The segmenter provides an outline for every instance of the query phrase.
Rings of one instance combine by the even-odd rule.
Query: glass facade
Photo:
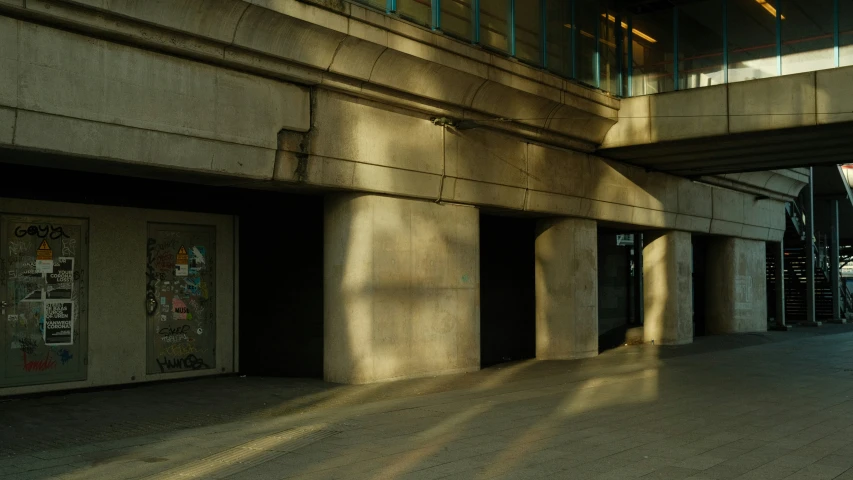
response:
[[[570,78],[574,75],[572,62],[573,58],[572,52],[573,34],[572,3],[562,0],[544,0],[547,2],[546,9],[546,63],[551,71],[561,76]]]
[[[396,0],[397,13],[403,18],[424,26],[431,26],[432,19],[431,10],[431,0]]]
[[[510,49],[510,25],[508,20],[510,12],[511,0],[480,0],[480,13],[479,17],[480,21],[479,41],[481,45],[495,49],[508,52]]]
[[[813,71],[835,67],[834,40],[834,20],[833,16],[834,0],[810,0],[806,2],[799,0],[781,0],[781,10],[782,74],[789,74]]]
[[[680,8],[678,14],[678,55],[679,89],[686,89],[717,85],[725,83],[724,26],[724,6],[722,2],[715,0],[708,0],[685,5]]]
[[[618,96],[633,96],[704,87],[754,79],[853,65],[853,0],[697,0],[673,2],[637,0],[356,0],[362,3],[462,40],[471,42]]]
[[[515,0],[515,42],[516,40],[515,53],[516,57],[528,63],[538,65],[542,65],[542,6],[539,0]]]
[[[837,17],[839,24],[839,66],[848,66],[853,65],[853,0],[838,0],[839,4],[839,11]]]

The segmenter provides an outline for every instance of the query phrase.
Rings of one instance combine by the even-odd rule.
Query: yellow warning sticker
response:
[[[43,239],[36,253],[36,273],[42,273],[53,274],[53,252],[46,240]]]
[[[187,277],[189,272],[188,265],[189,262],[188,253],[185,247],[181,246],[176,256],[175,275],[179,277]]]

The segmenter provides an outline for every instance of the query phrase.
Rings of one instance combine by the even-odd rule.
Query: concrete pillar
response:
[[[772,248],[774,257],[775,269],[774,273],[776,278],[775,287],[776,307],[775,322],[772,329],[786,331],[792,329],[786,322],[786,316],[785,312],[786,308],[785,275],[784,241],[780,240],[778,243],[774,243]]]
[[[536,284],[536,357],[540,359],[568,359],[590,357],[598,354],[597,227],[596,221],[564,218],[544,220],[537,225],[535,274]]]
[[[709,333],[715,334],[753,332],[762,332],[767,330],[766,259],[766,242],[728,237],[712,237],[708,242],[706,265],[706,328]]]
[[[478,370],[480,351],[479,316],[479,213],[475,208],[373,195],[341,194],[327,197],[325,206],[324,259],[324,372],[326,381],[342,383],[362,383]]]
[[[644,234],[643,263],[644,289],[644,341],[659,344],[682,344],[691,343],[693,339],[692,300],[692,238],[690,233],[675,231],[649,232]]]
[[[840,259],[839,230],[839,207],[838,200],[832,200],[830,203],[831,214],[830,243],[830,269],[832,296],[832,321],[836,323],[846,323],[846,320],[842,314],[841,307]]]

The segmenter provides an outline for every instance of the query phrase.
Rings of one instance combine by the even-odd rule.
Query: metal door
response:
[[[215,368],[216,341],[215,288],[215,228],[208,226],[190,226],[166,224],[149,224],[147,255],[145,310],[148,320],[148,351],[147,370],[149,374],[166,373]]]
[[[3,215],[0,219],[0,313],[3,352],[0,356],[0,386],[28,385],[85,380],[87,360],[87,290],[86,285],[88,221],[80,219]]]

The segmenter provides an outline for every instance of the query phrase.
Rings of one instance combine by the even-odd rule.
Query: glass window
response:
[[[776,45],[776,17],[775,0],[728,0],[728,76],[729,82],[734,82],[769,77],[777,75]]]
[[[577,60],[576,65],[577,69],[576,78],[580,81],[590,85],[597,86],[597,80],[596,76],[598,64],[598,54],[596,42],[596,35],[601,12],[597,0],[575,0],[575,17],[578,31],[575,38],[577,43],[576,50]]]
[[[489,47],[503,51],[509,51],[508,34],[508,26],[509,0],[480,0],[480,44]]]
[[[853,65],[853,0],[839,0],[839,46],[840,66],[848,66]]]
[[[356,0],[357,2],[385,11],[387,10],[387,5],[385,0]]]
[[[571,2],[564,0],[547,0],[547,41],[548,69],[557,74],[566,77],[572,77],[572,33]]]
[[[642,95],[666,92],[674,90],[674,66],[673,9],[670,7],[644,13],[635,13],[632,17],[632,42],[633,66],[632,87],[633,95]]]
[[[834,46],[833,0],[810,0],[806,2],[799,0],[782,0],[781,4],[782,26],[782,74],[788,74],[813,71],[835,67]]]
[[[539,0],[515,0],[515,34],[516,44],[515,51],[516,57],[527,62],[539,65],[541,61],[541,6]]]
[[[620,64],[618,56],[618,51],[622,49],[621,45],[617,47],[617,38],[622,37],[622,28],[627,28],[623,21],[621,16],[612,9],[603,8],[599,20],[599,45],[600,63],[599,68],[600,82],[599,84],[601,89],[616,94],[620,94]]]
[[[473,0],[442,0],[440,3],[441,25],[441,30],[450,35],[469,41],[473,41],[473,27],[472,16]]]
[[[432,24],[432,15],[431,0],[397,0],[397,14],[406,19],[418,24],[430,27]]]
[[[707,0],[700,2],[685,5],[679,8],[678,17],[678,28],[679,42],[678,46],[679,66],[679,89],[687,89],[722,84],[726,81],[724,77],[723,4],[722,0]]]

